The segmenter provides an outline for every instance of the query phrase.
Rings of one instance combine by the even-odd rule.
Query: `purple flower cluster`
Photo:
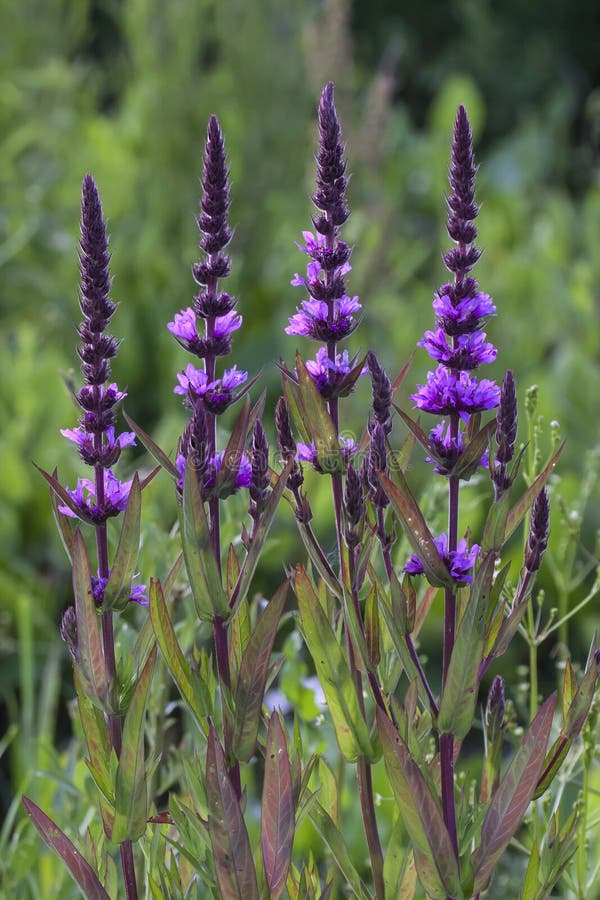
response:
[[[305,288],[310,296],[301,302],[285,330],[288,335],[306,336],[327,345],[319,348],[315,361],[307,361],[307,367],[321,394],[327,399],[350,393],[360,372],[356,372],[356,377],[346,378],[353,368],[353,361],[349,360],[347,351],[341,354],[336,353],[336,344],[349,336],[359,324],[358,314],[361,308],[359,297],[346,294],[345,277],[351,270],[350,262],[351,250],[347,243],[339,239],[339,233],[349,214],[345,201],[347,181],[340,126],[333,99],[333,83],[328,83],[323,90],[319,106],[319,148],[317,154],[317,187],[312,199],[318,213],[313,220],[316,234],[309,231],[303,232],[304,244],[297,244],[300,250],[310,258],[305,276],[296,273],[290,284]]]
[[[474,543],[469,550],[466,539],[462,539],[458,542],[456,551],[448,551],[448,537],[443,533],[433,540],[441,557],[445,563],[453,579],[458,583],[471,584],[472,580],[471,572],[475,563],[480,547]],[[411,575],[419,575],[425,572],[421,561],[417,555],[413,554],[405,566],[404,571]]]
[[[110,378],[111,371],[110,362],[117,352],[119,341],[105,331],[117,306],[109,297],[111,282],[109,271],[110,254],[100,198],[93,178],[88,173],[83,180],[82,191],[80,255],[80,305],[83,319],[77,331],[81,341],[77,352],[81,360],[84,384],[74,396],[82,412],[77,428],[60,430],[63,436],[77,445],[82,462],[96,470],[94,480],[79,478],[76,490],[65,489],[73,501],[73,508],[63,505],[59,506],[60,511],[67,515],[100,525],[123,510],[127,503],[131,482],[121,483],[111,470],[119,459],[122,449],[135,444],[135,436],[132,432],[115,433],[115,407],[126,395]]]
[[[496,308],[488,295],[479,291],[477,281],[469,274],[481,254],[473,242],[477,234],[474,220],[478,213],[474,190],[476,168],[473,155],[471,130],[465,109],[461,106],[458,110],[454,131],[449,179],[453,192],[448,199],[448,233],[457,244],[444,255],[445,266],[455,275],[453,283],[443,285],[438,291],[433,306],[437,319],[435,329],[427,332],[419,343],[438,364],[436,369],[428,373],[426,384],[420,386],[412,398],[416,408],[429,413],[457,416],[464,420],[474,413],[494,409],[500,403],[499,387],[489,379],[479,379],[470,373],[481,365],[494,362],[497,350],[487,340],[483,327],[486,318],[496,315]],[[460,453],[462,442],[456,426],[446,433],[437,426],[430,439],[444,453]]]
[[[246,393],[250,386],[247,372],[239,370],[236,365],[224,370],[219,378],[216,373],[216,360],[231,353],[231,335],[242,325],[242,317],[235,309],[237,301],[219,287],[219,281],[230,274],[230,260],[224,251],[233,235],[228,225],[229,195],[229,178],[223,137],[217,118],[213,115],[209,119],[204,152],[200,214],[197,220],[200,236],[199,246],[205,256],[193,266],[193,277],[200,288],[193,305],[177,313],[167,327],[184,349],[205,362],[202,369],[190,364],[178,375],[174,393],[184,397],[184,402],[192,411],[192,417],[181,438],[176,463],[180,476],[177,480],[178,491],[182,490],[187,458],[191,455],[201,489],[207,498],[215,486],[218,473],[222,466],[223,454],[217,451],[215,419]],[[233,484],[225,486],[220,496],[237,488],[250,486],[251,468],[249,460],[244,456],[234,468]]]

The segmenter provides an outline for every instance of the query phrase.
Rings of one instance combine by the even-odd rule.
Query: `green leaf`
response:
[[[187,462],[184,483],[181,537],[185,562],[198,616],[205,621],[211,621],[215,615],[224,620],[230,617],[230,609],[226,594],[222,583],[218,564],[213,551],[207,518],[194,467],[190,457]]]
[[[475,710],[479,681],[479,674],[485,637],[485,631],[496,556],[490,552],[478,566],[471,588],[468,602],[458,627],[439,707],[438,726],[440,733],[448,733],[459,739],[464,738],[471,727]]]
[[[76,526],[71,517],[66,515],[59,510],[58,496],[52,487],[49,492],[51,505],[53,514],[65,551],[70,562],[72,562],[74,540],[75,534]],[[57,480],[57,469],[54,469],[52,476],[55,481]]]
[[[341,833],[329,815],[317,800],[311,805],[309,815],[322,840],[326,844],[343,876],[352,889],[352,896],[361,900],[370,900],[370,896],[356,869],[353,864]]]
[[[213,712],[208,691],[198,675],[193,675],[181,649],[169,613],[160,582],[151,578],[149,594],[149,610],[152,627],[163,658],[175,683],[198,725],[204,733],[208,733],[206,718]]]
[[[385,887],[385,900],[412,900],[415,894],[417,878],[412,849],[406,845],[406,831],[401,816],[398,816],[392,827],[385,853],[383,871]]]
[[[95,524],[92,518],[80,509],[66,489],[60,483],[55,476],[56,474],[56,468],[52,476],[34,463],[33,464],[37,470],[48,483],[53,491],[63,504],[72,510],[75,514],[77,518],[89,524]]]
[[[249,761],[255,750],[260,720],[263,697],[271,654],[281,615],[285,606],[289,586],[286,581],[277,591],[258,620],[244,653],[237,681],[232,751],[237,760],[244,762]]]
[[[28,814],[36,829],[46,844],[57,853],[66,864],[71,874],[88,900],[110,900],[109,895],[103,887],[94,871],[86,860],[60,828],[31,800],[24,796],[22,800]]]
[[[411,545],[421,561],[426,576],[433,586],[451,586],[453,582],[447,567],[440,556],[437,548],[420,509],[410,490],[402,471],[398,469],[394,473],[395,483],[388,478],[383,472],[377,471],[378,479],[396,514]]]
[[[261,829],[260,840],[264,867],[271,900],[277,900],[284,890],[292,856],[292,850],[295,828],[295,819],[291,769],[286,736],[279,713],[272,713],[268,725],[261,812]]]
[[[143,429],[123,411],[124,418],[129,426],[135,433],[139,440],[154,459],[172,476],[176,479],[179,479],[180,475],[175,464],[161,449]]]
[[[444,898],[449,895],[457,900],[463,896],[456,857],[439,805],[405,743],[391,721],[381,710],[377,709],[378,730],[382,741],[385,764],[398,806],[398,810],[412,843],[417,871],[424,888],[431,897]]]
[[[122,747],[117,771],[115,793],[115,819],[111,839],[113,843],[119,844],[128,839],[134,841],[141,837],[146,830],[147,816],[147,788],[144,758],[144,717],[157,654],[156,646],[154,646],[140,675],[132,696],[123,726]]]
[[[480,464],[481,458],[488,446],[490,439],[495,432],[497,427],[496,419],[493,419],[478,431],[463,450],[450,474],[467,478],[475,472]]]
[[[534,835],[534,843],[529,852],[530,854],[521,896],[521,900],[535,900],[538,898],[540,885],[538,877],[540,862],[540,857],[537,839]]]
[[[133,478],[130,492],[125,512],[120,536],[108,582],[105,589],[102,607],[102,612],[111,610],[122,611],[127,608],[131,591],[131,583],[136,571],[140,540],[141,498],[141,489],[137,472]]]
[[[345,474],[345,465],[340,451],[337,433],[328,411],[326,403],[317,388],[300,355],[296,352],[296,366],[300,395],[299,403],[304,421],[307,423],[311,439],[314,443],[317,453],[317,459],[322,472]]]
[[[537,477],[519,500],[509,512],[506,525],[506,539],[508,539],[523,519],[552,473],[564,449],[566,442],[563,442],[542,471]]]
[[[99,805],[105,833],[110,840],[114,822],[114,770],[111,770],[111,760],[116,764],[116,757],[112,749],[105,715],[86,696],[76,672],[73,677],[78,698],[78,710],[89,756],[88,764],[99,792]]]
[[[556,704],[555,692],[544,702],[528,729],[493,797],[483,822],[480,843],[472,857],[474,876],[474,891],[481,891],[486,888],[497,863],[519,826],[536,789],[542,770]]]
[[[106,669],[100,632],[98,614],[92,593],[90,564],[81,532],[78,529],[75,533],[73,549],[73,569],[72,573],[77,625],[77,645],[74,661],[74,665],[82,687],[89,699],[104,710],[109,700],[109,684]]]
[[[259,900],[259,895],[253,859],[248,835],[239,802],[228,774],[223,751],[213,726],[211,724],[208,740],[206,762],[206,796],[208,807],[208,826],[220,895],[223,900]]]
[[[372,759],[375,755],[368,728],[363,717],[356,690],[345,656],[318,598],[303,567],[297,565],[294,576],[294,588],[297,597],[303,635],[314,662],[320,684],[325,695],[334,726],[340,750],[348,761],[355,761],[361,753]]]

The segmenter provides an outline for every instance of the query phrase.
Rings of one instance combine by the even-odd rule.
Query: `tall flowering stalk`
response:
[[[458,530],[459,508],[460,461],[471,416],[496,408],[500,401],[500,392],[493,380],[477,378],[473,373],[480,365],[494,362],[496,351],[483,330],[485,320],[497,313],[490,296],[480,291],[477,281],[470,274],[481,253],[474,243],[477,231],[474,221],[478,213],[474,189],[476,169],[472,147],[472,135],[465,107],[460,106],[455,121],[449,172],[449,180],[452,191],[447,201],[449,210],[447,230],[455,245],[443,255],[445,264],[454,280],[439,287],[433,306],[437,317],[434,331],[427,331],[419,343],[438,364],[412,397],[415,407],[424,412],[447,416],[449,421],[443,420],[431,431],[429,438],[438,462],[437,469],[448,477],[448,532],[435,541],[441,556],[446,560],[454,582],[445,588],[443,676],[445,682],[454,645],[456,621],[456,584],[472,582],[471,571],[479,548],[475,545],[469,549],[465,540],[459,540]],[[457,857],[458,848],[454,807],[453,744],[451,735],[444,735],[441,742],[442,796],[444,815]],[[415,555],[405,570],[413,575],[422,570],[419,558]]]
[[[356,329],[361,305],[358,297],[347,294],[345,279],[350,270],[351,248],[339,235],[349,215],[345,195],[348,182],[340,126],[334,102],[332,82],[323,88],[318,109],[319,144],[317,154],[316,190],[311,199],[317,211],[313,219],[315,233],[303,231],[304,244],[297,245],[310,259],[304,276],[297,273],[291,283],[306,290],[308,294],[289,321],[286,334],[306,337],[322,343],[314,359],[304,363],[298,356],[295,374],[283,369],[290,382],[304,384],[304,398],[309,418],[314,404],[326,403],[325,434],[315,421],[310,444],[298,443],[298,460],[311,462],[320,473],[331,473],[333,504],[338,551],[339,577],[342,586],[348,665],[354,681],[361,717],[366,716],[363,698],[363,682],[350,629],[349,616],[354,619],[364,639],[365,629],[358,597],[359,584],[356,577],[356,562],[359,542],[357,530],[364,513],[363,484],[353,468],[352,457],[358,446],[339,437],[339,398],[350,394],[359,376],[366,370],[356,357],[350,358],[347,350],[338,351],[338,345]],[[362,752],[357,758],[357,775],[362,814],[377,898],[384,898],[383,857],[376,821],[371,771],[367,756]],[[324,555],[305,520],[306,503],[300,493],[300,485],[296,478],[295,497],[297,518],[306,525],[304,533],[313,551],[317,546],[318,562],[330,578],[333,574],[323,562]],[[288,455],[295,449],[285,410],[280,401],[279,442],[282,453]],[[369,680],[375,697],[383,706],[383,699],[376,677],[371,673]],[[301,603],[302,581],[297,578],[296,589]],[[313,397],[305,384],[308,377],[314,385]],[[346,474],[345,492],[342,476],[343,470]]]
[[[179,489],[183,491],[186,464],[190,461],[198,478],[201,497],[208,500],[210,539],[219,574],[221,569],[220,524],[220,498],[240,487],[249,487],[254,483],[254,495],[261,495],[264,487],[253,482],[258,476],[246,455],[240,450],[233,459],[225,459],[225,451],[219,451],[217,445],[217,418],[246,393],[248,374],[234,366],[217,375],[217,359],[230,354],[232,334],[242,325],[242,317],[236,310],[237,300],[220,288],[220,282],[230,274],[230,257],[224,252],[233,234],[228,226],[229,182],[223,136],[216,115],[209,118],[204,154],[200,214],[197,220],[203,257],[193,268],[193,276],[200,289],[194,300],[194,305],[178,313],[168,325],[169,330],[185,349],[204,363],[201,369],[188,363],[173,392],[182,396],[193,414],[180,442],[176,463],[179,473]],[[223,616],[215,611],[213,618],[213,630],[219,679],[225,690],[231,687],[227,627]],[[231,748],[231,736],[224,713],[226,752]],[[240,795],[239,768],[235,766],[231,769]],[[227,467],[230,471],[226,484],[221,484],[218,477]],[[257,502],[255,497],[253,508],[256,514]]]
[[[116,433],[116,406],[126,395],[111,379],[111,361],[117,353],[120,342],[106,331],[117,306],[110,298],[111,281],[109,270],[110,254],[100,198],[93,178],[88,173],[83,180],[81,212],[80,265],[80,306],[83,318],[78,330],[80,344],[78,348],[84,383],[74,396],[82,412],[77,428],[61,430],[62,435],[77,446],[81,460],[93,470],[92,478],[80,478],[75,489],[63,488],[54,477],[44,473],[59,500],[56,514],[90,524],[94,528],[97,560],[96,575],[89,573],[85,548],[75,532],[63,521],[61,530],[73,561],[76,606],[68,609],[62,619],[61,634],[69,649],[74,663],[84,733],[88,734],[86,702],[90,700],[104,709],[110,742],[118,759],[121,755],[123,731],[115,654],[113,612],[131,600],[147,606],[145,585],[132,586],[139,531],[139,483],[137,479],[122,483],[112,471],[124,448],[136,443],[133,432]],[[119,845],[127,899],[138,898],[131,838],[131,821],[122,827],[115,824],[115,815],[101,802],[105,831]],[[122,529],[120,547],[115,557],[112,578],[109,557],[107,521],[126,510],[128,514]],[[101,622],[102,658],[94,651],[96,623],[89,609],[99,610]],[[90,745],[90,756],[99,770],[108,765],[108,760],[100,758],[96,748]],[[87,588],[81,585],[81,575],[86,581],[89,575]],[[92,598],[93,606],[89,606],[85,594]]]

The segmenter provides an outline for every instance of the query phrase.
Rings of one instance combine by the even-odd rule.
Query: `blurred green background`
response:
[[[553,514],[552,548],[559,560],[568,530],[582,531],[584,546],[592,553],[600,518],[593,471],[586,482],[587,509],[579,495],[598,436],[600,369],[600,178],[600,25],[594,0],[550,0],[544,6],[516,0],[497,5],[480,0],[399,4],[391,0],[104,0],[0,0],[0,505],[0,732],[18,723],[20,754],[6,754],[0,765],[0,817],[20,783],[26,741],[69,735],[64,699],[73,693],[57,674],[69,668],[56,631],[61,612],[70,601],[67,562],[53,528],[47,492],[31,461],[73,483],[82,466],[58,430],[75,425],[76,415],[65,381],[79,378],[76,354],[79,195],[82,176],[90,170],[98,183],[111,233],[113,297],[121,303],[111,328],[124,342],[113,375],[129,392],[125,407],[168,451],[174,447],[185,417],[172,391],[176,371],[189,362],[164,327],[195,293],[190,268],[198,254],[195,222],[207,115],[215,111],[225,133],[232,178],[233,267],[228,289],[238,297],[245,324],[235,336],[232,361],[261,376],[269,394],[265,419],[269,431],[279,382],[276,359],[292,360],[296,343],[282,332],[301,295],[288,282],[304,263],[293,242],[310,226],[316,103],[323,83],[332,78],[347,147],[352,215],[344,235],[355,247],[349,289],[361,296],[365,319],[351,339],[351,350],[376,349],[392,376],[399,371],[432,318],[432,291],[445,279],[440,253],[449,243],[444,227],[449,139],[457,103],[465,103],[471,118],[479,163],[480,245],[486,250],[475,272],[499,310],[488,331],[499,352],[493,375],[514,368],[521,400],[529,384],[538,383],[543,447],[550,448],[549,423],[555,419],[568,442],[554,490],[565,504]],[[163,477],[148,492],[149,536],[142,555],[144,576],[164,573],[172,552],[166,536],[175,517],[171,485]],[[277,546],[266,557],[266,571],[279,578],[282,555],[296,553],[291,516],[283,515]],[[369,392],[364,384],[344,409],[343,430],[361,431]],[[589,607],[571,635],[580,660],[600,616]],[[416,353],[403,401],[429,367],[424,351]],[[466,505],[476,535],[484,497],[475,486]],[[428,471],[416,460],[411,475],[416,490],[423,490]],[[330,504],[324,489],[314,499],[317,512]],[[546,576],[551,605],[556,582]],[[148,464],[141,455],[122,465]]]

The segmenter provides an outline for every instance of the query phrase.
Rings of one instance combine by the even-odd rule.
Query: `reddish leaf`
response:
[[[262,800],[261,821],[261,846],[264,866],[271,900],[276,900],[284,889],[290,865],[295,827],[291,769],[286,737],[279,715],[274,712],[270,718],[268,727]]]
[[[133,478],[124,516],[118,544],[110,574],[104,593],[102,611],[114,610],[121,611],[127,608],[131,591],[131,583],[136,571],[140,540],[141,500],[141,488],[137,472]]]
[[[222,748],[212,725],[211,724],[208,740],[206,762],[206,795],[208,807],[208,829],[214,856],[214,861],[219,889],[223,900],[259,900],[259,895],[255,870],[247,831],[237,796],[229,778]]]
[[[462,896],[458,866],[451,841],[438,803],[403,739],[387,716],[377,708],[378,729],[382,741],[385,764],[398,806],[398,810],[412,842],[417,870],[426,892],[435,897]]]
[[[555,692],[542,705],[526,733],[494,795],[482,825],[481,842],[472,857],[475,892],[484,890],[487,886],[497,863],[521,823],[538,783],[542,769],[556,705]]]
[[[59,506],[58,497],[54,489],[51,488],[49,492],[51,505],[55,521],[64,547],[70,563],[72,561],[74,537],[76,526],[72,518],[59,511],[58,506]],[[57,481],[57,469],[54,469],[51,477]]]
[[[86,860],[60,828],[32,801],[24,796],[22,800],[28,814],[38,832],[47,845],[61,857],[69,869],[73,877],[83,892],[87,900],[110,900],[109,895],[103,887],[94,871]]]
[[[271,654],[281,615],[285,606],[288,592],[288,585],[286,581],[277,591],[262,614],[251,636],[243,656],[237,681],[234,728],[232,751],[237,759],[244,762],[248,762],[255,750],[263,698]]]
[[[452,584],[452,579],[447,567],[441,558],[418,504],[413,496],[401,470],[394,471],[395,484],[382,472],[378,471],[377,476],[408,539],[422,563],[425,574],[432,585],[442,586]]]
[[[89,699],[103,709],[108,699],[109,686],[99,628],[98,615],[92,593],[90,564],[81,532],[78,529],[75,533],[73,549],[73,570],[72,574],[77,624],[77,647],[74,659],[74,665],[80,678],[82,687]]]
[[[62,502],[66,506],[72,510],[78,518],[89,524],[94,524],[93,519],[81,511],[65,488],[60,483],[54,475],[51,475],[33,463],[35,467],[48,483],[56,495]]]

